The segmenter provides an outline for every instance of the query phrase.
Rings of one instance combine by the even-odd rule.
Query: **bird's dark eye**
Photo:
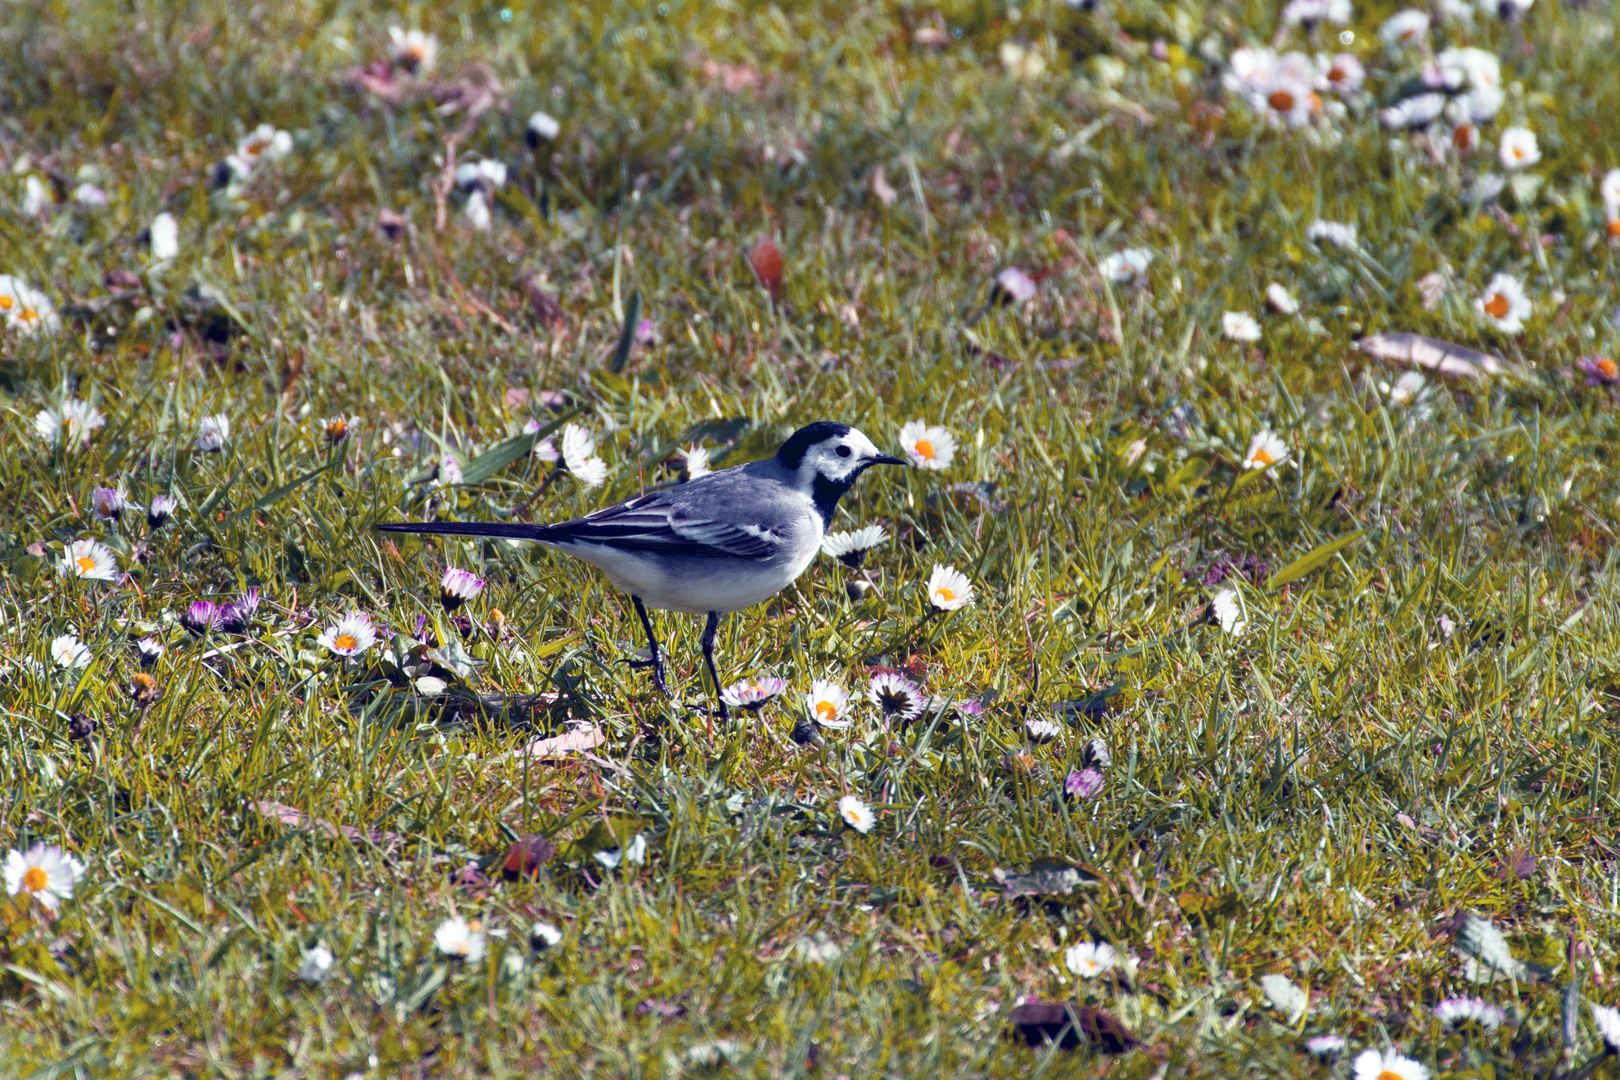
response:
[[[852,451],[850,447],[846,445],[840,445],[835,452],[842,458],[847,458],[851,456]]]

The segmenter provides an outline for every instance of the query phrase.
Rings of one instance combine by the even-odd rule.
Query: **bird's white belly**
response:
[[[709,559],[658,560],[596,544],[578,542],[565,545],[546,544],[600,568],[618,588],[642,599],[647,607],[686,613],[730,612],[756,605],[784,589],[802,573],[817,551],[813,545],[802,558],[752,562],[745,560]]]

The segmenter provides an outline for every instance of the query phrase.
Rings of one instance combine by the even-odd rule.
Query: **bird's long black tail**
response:
[[[392,532],[503,538],[533,541],[547,540],[552,530],[551,526],[511,523],[414,523],[407,522],[378,524],[379,531]]]

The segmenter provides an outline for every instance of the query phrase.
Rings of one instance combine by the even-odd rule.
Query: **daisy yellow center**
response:
[[[935,594],[936,598],[948,602],[954,600],[955,596],[954,591],[947,586],[943,585],[936,587]]]
[[[1292,93],[1285,90],[1276,90],[1268,98],[1268,104],[1277,112],[1287,112],[1293,109],[1295,105],[1295,99]]]
[[[1609,237],[1614,238],[1620,238],[1620,219],[1613,219],[1606,222],[1606,232]]]
[[[1349,77],[1348,73],[1345,69],[1335,66],[1329,70],[1327,77],[1328,81],[1334,85],[1347,81]]]
[[[336,636],[334,643],[337,648],[346,650],[355,648],[358,644],[357,639],[354,635],[347,633],[343,633]]]
[[[1510,304],[1507,298],[1498,292],[1492,296],[1484,305],[1484,309],[1491,317],[1499,319],[1504,318],[1509,312]]]
[[[261,153],[269,144],[267,140],[260,139],[251,141],[246,145],[245,150],[247,154],[256,156]]]
[[[47,873],[41,868],[36,866],[28,869],[23,876],[22,881],[23,888],[30,892],[37,892],[45,889],[48,883]]]
[[[1607,358],[1599,358],[1596,364],[1597,369],[1605,378],[1614,379],[1620,375],[1620,365],[1617,365],[1615,361]]]
[[[1407,1080],[1402,1074],[1386,1069],[1378,1074],[1377,1080]]]
[[[95,569],[95,560],[87,556],[80,556],[75,562],[81,574],[87,574]]]
[[[1264,448],[1260,448],[1255,451],[1251,460],[1262,465],[1267,465],[1275,463],[1275,459]]]
[[[0,311],[9,311],[13,305],[14,301],[11,296],[4,295],[0,295]]]
[[[836,704],[830,701],[822,700],[816,704],[815,711],[817,718],[823,720],[829,720],[836,717],[838,710]]]
[[[20,317],[25,321],[33,321],[38,319],[39,315],[36,310],[29,308],[24,308]]]
[[[1514,147],[1511,151],[1512,156],[1517,160],[1525,157],[1526,155],[1525,151],[1519,147]]]
[[[935,450],[933,444],[927,440],[919,440],[915,443],[914,450],[917,456],[925,460],[933,460],[935,456]]]
[[[1475,140],[1475,129],[1470,125],[1462,125],[1457,128],[1453,134],[1453,143],[1457,149],[1466,151],[1473,147]]]

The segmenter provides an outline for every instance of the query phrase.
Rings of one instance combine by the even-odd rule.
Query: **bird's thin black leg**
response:
[[[659,649],[649,615],[640,597],[632,596],[633,604],[645,631],[651,660],[645,661],[634,660],[627,662],[636,667],[648,666],[652,668],[655,687],[661,693],[667,694],[667,688],[664,669],[660,658]]]
[[[721,687],[714,656],[714,645],[722,614],[717,611],[710,611],[707,616],[707,620],[701,641],[705,662],[717,696],[719,717],[723,720],[729,720],[729,713],[724,700],[719,698]]]

